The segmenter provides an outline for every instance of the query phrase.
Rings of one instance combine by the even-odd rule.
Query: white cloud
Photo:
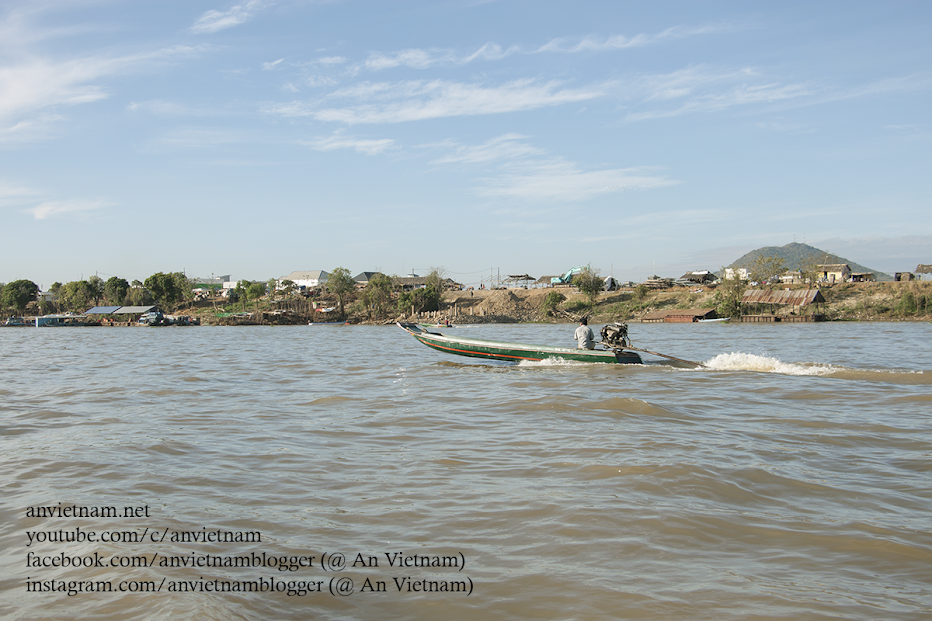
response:
[[[471,146],[456,145],[453,153],[436,160],[432,163],[484,163],[502,159],[509,160],[544,154],[543,150],[523,142],[518,142],[526,137],[518,134],[510,133],[492,139],[481,145]]]
[[[233,6],[226,11],[208,10],[190,28],[191,32],[197,34],[205,33],[210,34],[247,22],[271,3],[267,0],[248,0]]]
[[[50,201],[44,202],[34,207],[23,210],[26,213],[32,214],[36,220],[43,220],[52,216],[56,216],[66,214],[84,214],[88,212],[94,211],[114,204],[108,201],[70,200],[65,201]]]
[[[267,112],[287,117],[300,117],[307,116],[323,121],[341,122],[346,124],[391,123],[457,116],[482,115],[529,110],[599,97],[603,94],[597,89],[563,89],[558,81],[542,83],[532,80],[520,80],[492,87],[439,80],[429,81],[411,81],[391,83],[366,83],[333,92],[328,99],[358,99],[364,102],[343,108],[325,107],[315,102],[296,102],[266,107]]]
[[[623,35],[612,35],[605,37],[594,35],[589,35],[576,43],[570,43],[568,38],[555,38],[535,51],[540,52],[549,52],[572,53],[583,51],[607,51],[646,46],[666,39],[681,38],[694,35],[715,33],[733,30],[732,26],[712,25],[696,27],[671,27],[657,34],[651,35],[642,33],[629,38]]]
[[[665,39],[725,31],[733,28],[726,26],[703,26],[699,27],[671,27],[655,35],[641,34],[631,37],[620,35],[612,35],[605,37],[589,35],[578,41],[572,41],[568,38],[560,38],[554,39],[534,50],[522,50],[518,45],[513,45],[506,49],[496,43],[488,42],[471,54],[462,55],[448,49],[407,49],[389,53],[372,52],[363,65],[367,70],[376,71],[402,66],[417,69],[424,69],[441,64],[464,65],[477,60],[500,60],[514,53],[525,54],[547,52],[572,53],[583,51],[609,51],[649,45]]]
[[[41,200],[49,193],[29,188],[0,182],[0,206],[19,206],[21,212],[30,214],[37,220],[43,220],[55,216],[69,214],[83,214],[113,205],[112,201],[75,199],[67,200]],[[37,201],[43,201],[36,204]],[[31,204],[32,206],[24,207]]]
[[[108,76],[138,68],[146,63],[195,52],[198,48],[178,46],[152,52],[117,57],[95,56],[60,61],[33,57],[22,61],[18,64],[0,67],[0,124],[13,123],[12,127],[5,128],[0,133],[9,133],[24,123],[29,124],[38,132],[37,124],[62,118],[55,115],[41,114],[42,110],[59,106],[70,106],[97,101],[108,97],[107,92],[99,85],[92,82]]]
[[[266,62],[262,64],[262,69],[266,71],[270,71],[278,69],[280,64],[285,60],[282,58],[272,62]]]
[[[690,67],[668,74],[641,76],[621,83],[619,87],[626,97],[640,99],[642,104],[659,104],[656,108],[640,112],[630,112],[625,119],[629,121],[634,121],[675,116],[695,112],[720,110],[734,106],[767,103],[806,97],[812,94],[812,89],[804,84],[782,84],[774,81],[763,82],[759,72],[751,68],[723,71],[711,70],[705,67]]]
[[[507,50],[503,50],[499,45],[492,43],[486,43],[475,52],[467,55],[457,55],[454,51],[434,48],[429,50],[419,49],[410,49],[389,53],[373,52],[363,64],[366,69],[376,71],[402,66],[417,69],[424,69],[441,64],[464,65],[475,60],[499,60],[519,50],[517,46],[513,46]]]
[[[651,169],[644,167],[584,171],[574,163],[558,158],[545,161],[534,161],[505,169],[504,174],[496,178],[488,179],[485,187],[478,189],[481,195],[489,197],[507,197],[540,202],[578,202],[610,193],[676,186],[678,182],[651,173]]]
[[[333,136],[310,141],[300,141],[298,143],[319,151],[329,151],[346,148],[350,149],[354,149],[358,152],[368,155],[374,155],[382,153],[394,146],[394,140],[390,139],[364,139],[345,137],[339,134]]]

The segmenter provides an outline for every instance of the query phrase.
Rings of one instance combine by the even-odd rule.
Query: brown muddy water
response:
[[[712,619],[930,619],[932,611],[932,325],[925,323],[843,323],[782,325],[632,325],[634,345],[709,364],[692,370],[646,355],[646,366],[485,362],[433,352],[396,327],[351,326],[21,329],[0,329],[0,616],[4,619]],[[574,325],[485,325],[450,330],[480,338],[571,346]]]

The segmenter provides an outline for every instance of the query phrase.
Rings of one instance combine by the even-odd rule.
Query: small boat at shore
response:
[[[397,323],[397,325],[410,334],[421,343],[433,349],[446,353],[494,360],[517,361],[538,361],[550,359],[560,359],[570,361],[606,363],[641,364],[643,359],[636,353],[619,347],[591,350],[543,346],[461,337],[453,337],[435,332],[431,332],[414,323]]]

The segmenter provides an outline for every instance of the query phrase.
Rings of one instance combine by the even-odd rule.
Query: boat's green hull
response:
[[[639,354],[629,351],[599,350],[586,350],[528,345],[468,338],[456,338],[426,331],[413,324],[399,324],[397,324],[423,344],[433,349],[446,353],[485,359],[515,361],[539,361],[549,359],[557,359],[593,363],[642,364]]]

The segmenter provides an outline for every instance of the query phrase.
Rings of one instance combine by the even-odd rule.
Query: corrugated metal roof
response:
[[[97,315],[110,314],[121,308],[120,306],[98,306],[90,309],[83,314],[88,315]]]
[[[147,306],[124,306],[119,308],[119,310],[114,312],[114,314],[138,314],[144,313],[157,308],[157,307],[153,305]]]
[[[818,289],[810,289],[808,290],[779,290],[775,291],[767,290],[752,290],[745,292],[741,299],[741,303],[760,304],[771,304],[782,305],[803,306],[815,303],[823,303],[826,301]]]

